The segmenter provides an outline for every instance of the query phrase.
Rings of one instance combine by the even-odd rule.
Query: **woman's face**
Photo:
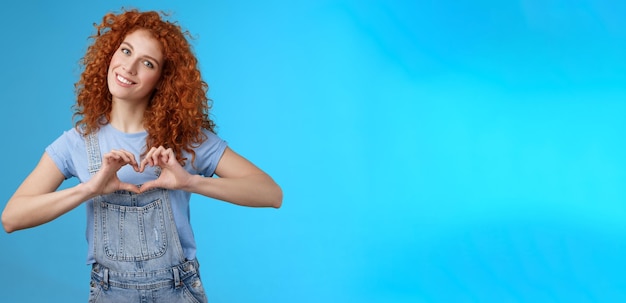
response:
[[[160,43],[153,37],[149,31],[143,29],[139,29],[127,35],[124,40],[114,54],[110,62],[107,77],[108,87],[114,101],[139,102],[148,102],[151,95],[161,75],[163,60],[163,56]]]

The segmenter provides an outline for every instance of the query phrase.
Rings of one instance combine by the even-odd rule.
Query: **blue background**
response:
[[[122,6],[172,11],[172,17],[196,37],[193,43],[214,104],[213,115],[219,127],[218,132],[236,150],[270,173],[284,189],[284,204],[280,210],[244,208],[197,196],[192,198],[192,220],[196,233],[204,283],[212,302],[626,302],[626,159],[626,21],[626,1],[558,0],[282,1],[168,1],[26,1],[9,1],[0,12],[0,29],[3,39],[0,89],[3,169],[0,207],[37,163],[45,147],[72,125],[73,84],[81,72],[78,66],[96,22],[108,11],[118,11]],[[90,269],[84,264],[87,247],[84,239],[85,209],[81,206],[49,224],[11,234],[0,232],[0,302],[86,302]]]

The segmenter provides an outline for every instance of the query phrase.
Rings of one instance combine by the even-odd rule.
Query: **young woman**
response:
[[[207,302],[199,276],[194,238],[189,219],[189,201],[191,192],[241,205],[256,207],[281,207],[282,191],[272,178],[247,160],[230,149],[214,132],[214,123],[208,117],[207,85],[201,78],[196,59],[181,28],[175,23],[164,20],[159,13],[132,11],[105,15],[82,62],[84,69],[76,85],[77,103],[75,107],[76,125],[47,147],[39,163],[12,196],[2,214],[2,225],[7,232],[33,227],[51,221],[83,203],[87,206],[88,263],[92,265],[90,302]],[[81,182],[73,187],[57,191],[61,183],[71,177],[77,177]]]

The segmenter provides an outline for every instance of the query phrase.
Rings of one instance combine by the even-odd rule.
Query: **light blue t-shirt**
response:
[[[85,138],[74,128],[65,132],[50,145],[46,148],[46,152],[66,178],[76,177],[83,183],[90,179],[85,142]],[[193,166],[191,162],[191,155],[183,153],[187,160],[184,167],[189,173],[212,177],[216,167],[226,147],[227,143],[212,132],[204,130],[208,139],[194,149],[196,156]],[[190,223],[189,205],[190,193],[178,190],[169,190],[172,206],[172,211],[185,257],[190,260],[195,258],[196,252],[196,246],[192,229]],[[144,152],[147,135],[147,132],[133,133],[124,133],[114,128],[109,123],[100,128],[98,135],[100,150],[102,154],[115,149],[123,149],[133,153],[137,162],[141,161],[140,155]],[[153,167],[147,167],[143,173],[136,172],[127,164],[118,171],[118,178],[123,182],[134,184],[142,184],[148,181],[156,179],[156,174]],[[89,248],[86,263],[91,264],[95,262],[93,254],[93,201],[89,199],[86,203],[87,213],[87,225],[86,236]]]

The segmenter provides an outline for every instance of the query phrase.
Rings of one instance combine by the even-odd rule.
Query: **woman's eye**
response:
[[[126,49],[127,48],[123,48],[122,47],[121,52],[128,55],[129,53],[130,55],[130,50]]]
[[[150,68],[154,68],[154,66],[151,62],[147,61],[144,61],[144,65]]]

